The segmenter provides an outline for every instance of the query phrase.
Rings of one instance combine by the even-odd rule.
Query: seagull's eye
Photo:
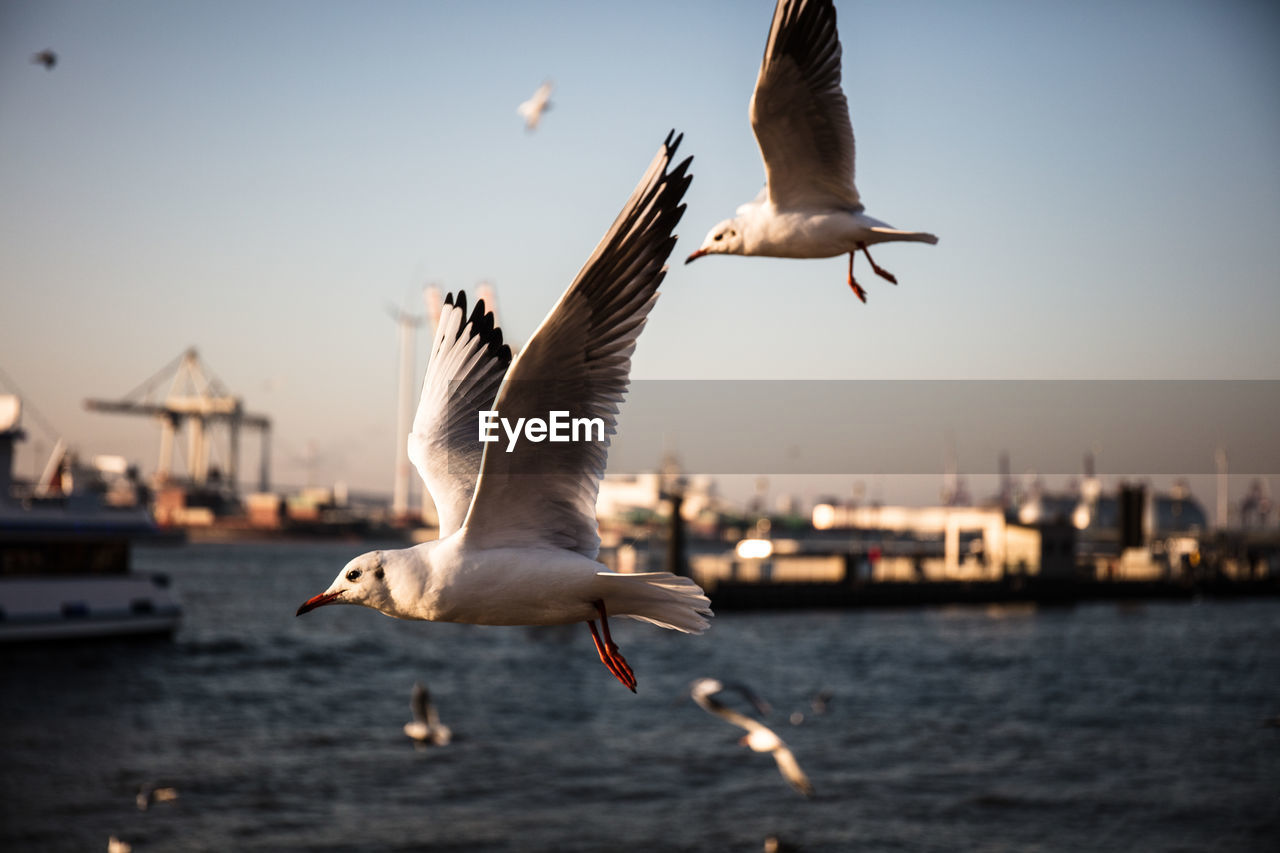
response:
[[[357,581],[361,575],[361,571],[358,569],[353,569],[346,573],[347,580],[353,582]]]
[[[724,235],[723,233],[720,233],[715,235],[714,240],[716,241],[720,241],[723,239]]]

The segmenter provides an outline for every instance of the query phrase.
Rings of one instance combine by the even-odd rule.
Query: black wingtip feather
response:
[[[487,310],[483,299],[479,299],[473,307],[467,320],[459,326],[454,340],[460,339],[465,335],[469,338],[480,338],[489,356],[497,358],[503,366],[509,365],[513,357],[510,347],[503,342],[503,335],[492,312]],[[467,302],[465,291],[459,290],[455,296],[451,291],[444,299],[444,305],[454,307],[467,316]]]

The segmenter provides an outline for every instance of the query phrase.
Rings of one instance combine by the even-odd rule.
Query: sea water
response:
[[[346,561],[370,545],[306,544],[151,547],[135,553],[135,571],[168,573],[186,608],[174,640],[0,649],[0,849],[99,851],[113,834],[143,851],[760,851],[770,835],[805,851],[987,851],[1280,850],[1280,729],[1263,725],[1280,713],[1280,601],[1272,600],[1079,606],[720,613],[707,634],[695,638],[618,618],[613,633],[640,682],[632,696],[600,664],[585,626],[534,630],[401,622],[360,607],[327,607],[295,619],[297,605],[325,588]],[[817,791],[810,801],[787,786],[771,759],[736,744],[741,732],[683,698],[689,681],[704,676],[745,683],[773,706],[767,721],[789,743]],[[415,680],[426,684],[456,739],[444,748],[419,749],[402,733]],[[142,784],[177,788],[178,800],[139,811],[134,797]],[[825,713],[816,713],[809,698],[823,689],[833,694]]]

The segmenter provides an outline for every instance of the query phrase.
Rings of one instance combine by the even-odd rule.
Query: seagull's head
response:
[[[724,689],[724,685],[717,679],[704,677],[696,679],[689,685],[689,694],[693,699],[705,698],[720,692]]]
[[[298,616],[322,606],[332,604],[357,604],[386,612],[393,606],[387,579],[389,567],[386,552],[374,551],[363,554],[347,563],[334,581],[326,591],[309,599],[301,605],[297,611]]]
[[[737,219],[730,219],[722,222],[713,227],[704,240],[700,248],[694,252],[686,259],[685,264],[689,263],[698,258],[711,254],[744,254],[743,228]]]

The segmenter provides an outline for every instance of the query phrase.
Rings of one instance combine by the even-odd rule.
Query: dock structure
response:
[[[160,424],[160,447],[155,478],[160,484],[175,480],[175,446],[179,433],[187,429],[186,475],[192,486],[203,487],[211,483],[211,457],[216,449],[215,427],[226,426],[225,470],[220,471],[233,494],[237,492],[240,466],[241,430],[249,428],[260,432],[259,492],[270,490],[270,418],[246,411],[242,399],[232,393],[202,365],[196,349],[192,347],[122,399],[88,399],[83,402],[88,411],[155,418]],[[168,388],[164,398],[152,401],[152,396],[168,380]]]

